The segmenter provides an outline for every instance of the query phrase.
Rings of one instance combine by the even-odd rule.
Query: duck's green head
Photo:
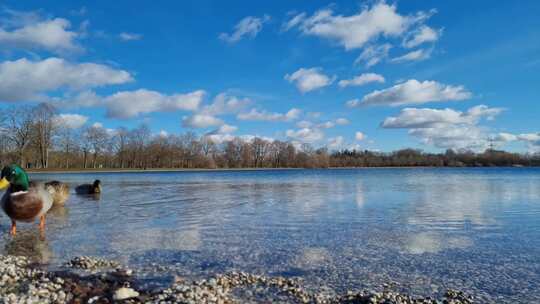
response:
[[[13,165],[6,166],[2,169],[0,179],[0,189],[4,189],[11,185],[16,191],[27,191],[29,187],[29,182],[27,173],[19,166],[15,164],[11,164]]]

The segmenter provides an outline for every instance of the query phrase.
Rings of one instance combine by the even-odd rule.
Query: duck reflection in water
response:
[[[9,255],[20,256],[24,256],[35,262],[42,263],[47,263],[52,259],[53,254],[47,241],[39,231],[31,230],[23,230],[18,233],[16,237],[7,239],[4,248],[4,253]]]

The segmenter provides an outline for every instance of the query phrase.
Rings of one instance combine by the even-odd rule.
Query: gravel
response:
[[[445,303],[449,304],[474,303],[474,299],[460,291],[448,290],[443,299],[425,298],[417,298],[401,293],[391,291],[389,286],[383,286],[383,291],[349,291],[341,295],[335,295],[322,291],[309,291],[303,287],[302,280],[297,278],[271,277],[243,272],[231,272],[195,281],[188,281],[177,277],[169,287],[158,290],[137,290],[136,277],[133,271],[113,261],[90,257],[77,257],[65,264],[65,269],[52,272],[41,269],[40,265],[34,264],[25,257],[0,255],[0,304],[5,303],[224,303],[318,303],[322,304],[345,303],[367,303],[371,304],[382,303]],[[80,273],[74,270],[82,270],[86,273]]]

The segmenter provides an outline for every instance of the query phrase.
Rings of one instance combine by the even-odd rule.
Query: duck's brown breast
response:
[[[15,220],[22,221],[32,221],[41,211],[43,207],[43,200],[33,191],[29,191],[27,192],[17,192],[9,194],[9,201],[5,204],[4,209],[7,215],[11,218]]]

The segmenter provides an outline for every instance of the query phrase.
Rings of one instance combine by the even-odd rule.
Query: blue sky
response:
[[[266,3],[242,1],[159,1],[154,3],[127,1],[104,2],[58,1],[4,1],[0,9],[0,100],[2,107],[46,101],[58,105],[61,115],[57,118],[71,128],[95,125],[113,130],[120,126],[134,127],[145,122],[155,134],[177,134],[190,130],[219,142],[238,136],[247,139],[258,136],[329,147],[333,149],[356,148],[387,151],[407,147],[436,151],[452,148],[484,149],[490,144],[513,151],[536,151],[540,149],[540,93],[540,2],[536,1],[444,1],[335,1],[273,1]]]

